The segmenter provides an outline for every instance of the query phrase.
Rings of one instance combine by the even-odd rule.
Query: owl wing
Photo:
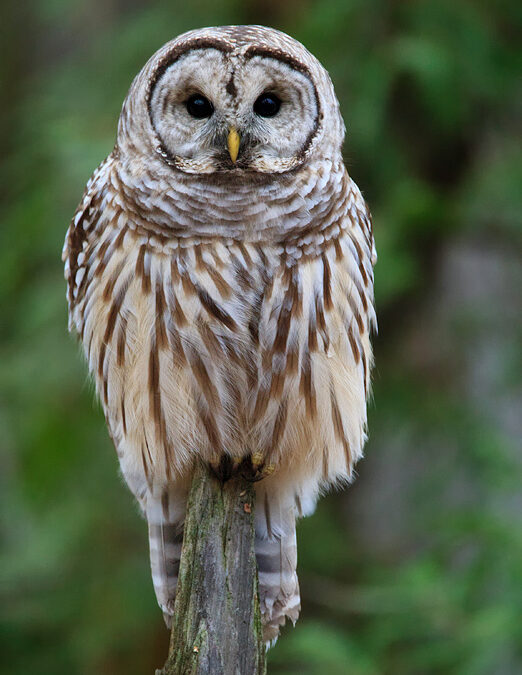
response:
[[[87,183],[81,200],[74,214],[67,232],[62,253],[62,259],[65,265],[64,272],[67,283],[67,295],[69,310],[69,330],[76,328],[81,337],[83,324],[83,317],[78,314],[77,309],[85,295],[94,272],[92,256],[96,235],[100,228],[101,217],[106,207],[110,170],[114,160],[114,150],[97,168]]]
[[[281,269],[266,283],[254,333],[258,336],[261,365],[251,415],[253,426],[251,442],[279,469],[258,484],[255,527],[261,610],[266,640],[274,640],[287,616],[295,623],[300,608],[299,589],[296,571],[297,559],[295,518],[313,512],[319,488],[350,478],[353,465],[361,454],[365,436],[366,408],[372,357],[369,334],[376,324],[373,302],[373,268],[376,258],[370,213],[355,183],[348,179],[344,197],[333,209],[330,220],[322,230],[304,235],[300,241],[286,242]]]

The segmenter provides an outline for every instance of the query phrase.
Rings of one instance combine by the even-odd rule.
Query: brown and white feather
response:
[[[372,362],[370,332],[377,325],[373,303],[373,266],[376,258],[370,214],[357,186],[348,175],[340,154],[344,128],[331,82],[325,70],[299,43],[276,31],[259,27],[228,27],[189,33],[167,44],[148,63],[132,85],[121,114],[117,146],[91,177],[67,234],[64,251],[71,329],[79,333],[117,451],[123,475],[149,521],[152,571],[158,600],[167,617],[172,614],[187,490],[195,460],[214,461],[224,454],[237,458],[257,453],[276,470],[257,484],[256,530],[261,596],[267,639],[274,639],[286,615],[295,622],[299,611],[295,519],[313,511],[318,494],[331,486],[349,481],[366,439],[366,409]],[[194,173],[163,149],[148,113],[152,87],[174,58],[196,43],[209,51],[213,40],[238,73],[251,48],[268,60],[281,58],[312,81],[320,110],[313,137],[294,160],[257,156],[256,172],[246,170],[244,180],[213,169],[212,160]]]

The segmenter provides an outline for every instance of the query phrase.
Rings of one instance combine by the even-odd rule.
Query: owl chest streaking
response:
[[[168,43],[152,57],[134,81],[123,106],[115,149],[92,176],[67,234],[64,252],[71,326],[81,338],[125,478],[148,520],[153,580],[158,600],[168,622],[173,610],[187,492],[194,463],[203,458],[225,477],[239,470],[256,479],[256,552],[259,569],[260,597],[266,640],[275,638],[286,616],[295,621],[299,613],[295,519],[312,512],[320,489],[348,480],[365,441],[366,407],[372,358],[369,333],[375,322],[372,267],[375,257],[370,215],[358,189],[346,172],[341,155],[344,128],[330,78],[306,48],[282,33],[261,27],[225,27],[189,32]]]

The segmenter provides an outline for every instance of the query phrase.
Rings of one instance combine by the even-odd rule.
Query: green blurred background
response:
[[[484,4],[462,1],[302,0],[147,2],[143,0],[50,0],[2,4],[0,72],[3,80],[1,116],[0,344],[1,656],[6,674],[149,674],[165,660],[168,636],[151,587],[145,525],[118,475],[117,462],[75,341],[66,332],[65,287],[60,256],[65,230],[91,172],[112,149],[120,106],[132,79],[150,55],[166,41],[194,26],[256,22],[280,28],[302,41],[325,64],[334,81],[348,129],[345,151],[347,166],[371,205],[379,254],[375,283],[380,329],[375,341],[376,363],[367,458],[358,465],[358,481],[347,491],[322,500],[315,515],[301,523],[298,531],[303,609],[297,628],[288,628],[270,654],[270,673],[353,675],[408,674],[510,675],[522,672],[522,510],[521,267],[522,162],[517,133],[522,111],[521,67],[522,3],[512,0]]]

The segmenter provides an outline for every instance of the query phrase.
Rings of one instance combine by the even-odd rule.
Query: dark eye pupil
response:
[[[214,110],[211,102],[205,97],[199,94],[194,94],[186,101],[186,108],[190,115],[198,119],[206,118],[211,116]]]
[[[280,99],[274,93],[263,93],[256,100],[253,108],[255,113],[263,117],[272,117],[276,115],[280,109],[281,103]]]

